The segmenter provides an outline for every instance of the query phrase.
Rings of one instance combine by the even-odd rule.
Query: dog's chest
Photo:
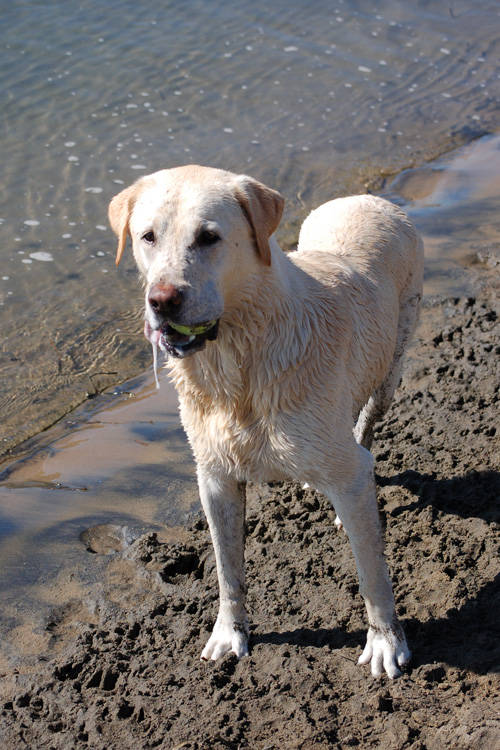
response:
[[[205,409],[193,409],[192,404],[184,404],[181,398],[180,415],[198,465],[207,467],[219,468],[243,481],[271,481],[289,478],[291,446],[287,437],[286,422],[279,416],[272,419],[266,415],[246,414],[244,419],[237,413],[215,406]]]

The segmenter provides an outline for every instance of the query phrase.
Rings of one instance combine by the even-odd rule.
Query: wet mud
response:
[[[413,654],[411,664],[399,680],[376,679],[356,663],[364,642],[366,623],[351,551],[345,535],[334,527],[334,513],[324,498],[295,484],[248,487],[246,564],[251,631],[251,654],[240,661],[229,655],[214,663],[201,662],[199,656],[217,615],[217,588],[213,554],[205,521],[198,516],[182,539],[175,541],[152,532],[131,540],[117,528],[96,529],[82,541],[101,572],[97,583],[53,610],[45,625],[47,652],[37,661],[1,669],[0,722],[4,748],[147,748],[302,748],[413,748],[417,750],[491,748],[500,746],[499,532],[498,499],[500,492],[498,429],[499,372],[498,293],[490,282],[477,296],[427,301],[394,403],[376,432],[374,444],[379,504],[397,605]]]

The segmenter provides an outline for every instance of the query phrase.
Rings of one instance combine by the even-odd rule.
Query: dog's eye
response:
[[[155,240],[155,235],[153,231],[147,231],[142,237],[142,238],[145,242],[149,244],[153,244]]]
[[[220,240],[220,236],[214,231],[208,229],[204,229],[199,232],[196,239],[199,246],[209,246],[214,244]]]

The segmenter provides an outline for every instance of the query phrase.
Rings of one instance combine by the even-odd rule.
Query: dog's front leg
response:
[[[245,606],[244,539],[245,502],[246,485],[226,476],[215,476],[198,469],[198,479],[201,502],[208,522],[215,554],[220,596],[218,616],[212,633],[201,655],[204,660],[215,660],[227,652],[233,652],[239,659],[248,653],[248,624]]]

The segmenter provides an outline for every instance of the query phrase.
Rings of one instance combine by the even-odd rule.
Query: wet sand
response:
[[[25,445],[23,457],[6,467],[1,475],[0,560],[0,588],[2,592],[2,612],[0,616],[0,658],[15,664],[30,654],[40,654],[51,640],[40,636],[54,606],[85,597],[86,588],[97,581],[102,569],[87,551],[112,552],[149,530],[156,530],[164,540],[174,532],[179,539],[189,514],[199,507],[194,468],[177,412],[177,395],[164,376],[161,391],[156,390],[151,376],[142,376],[78,409],[60,424]],[[32,631],[31,646],[27,634]]]
[[[448,278],[431,260],[422,319],[394,405],[377,432],[374,448],[381,513],[386,526],[387,554],[414,657],[408,672],[398,681],[375,680],[354,664],[363,641],[364,615],[349,545],[333,525],[333,514],[322,498],[291,485],[252,487],[249,494],[247,562],[252,628],[252,655],[238,664],[231,656],[214,665],[197,661],[216,613],[217,592],[212,551],[202,518],[185,528],[197,507],[191,459],[176,418],[175,398],[164,382],[158,395],[148,375],[106,394],[24,448],[22,459],[8,466],[2,484],[4,503],[1,588],[5,603],[2,625],[1,712],[6,747],[166,747],[287,747],[491,748],[500,741],[498,619],[498,442],[498,226],[491,210],[498,178],[469,183],[464,165],[454,170],[451,161],[405,173],[386,186],[386,193],[406,205],[431,241],[431,257],[457,233],[464,252]],[[486,220],[471,239],[469,215],[460,234],[462,214],[461,201]],[[447,282],[449,295],[434,294]]]

